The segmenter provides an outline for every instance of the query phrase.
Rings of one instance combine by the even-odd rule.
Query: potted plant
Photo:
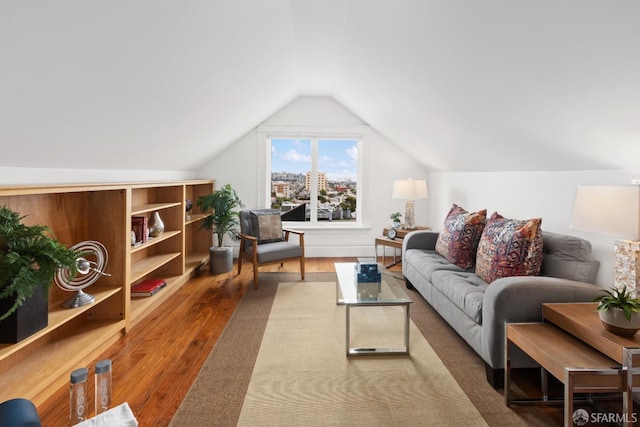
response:
[[[640,299],[632,297],[631,291],[625,287],[617,288],[612,286],[611,290],[604,290],[604,294],[596,298],[594,301],[599,303],[597,309],[602,323],[607,330],[618,335],[625,336],[633,336],[640,328]]]
[[[81,254],[77,251],[68,248],[58,241],[48,227],[40,225],[28,226],[22,223],[23,216],[3,205],[0,209],[0,342],[17,342],[48,325],[48,292],[58,268],[69,268],[71,278],[77,274],[77,259]]]
[[[233,252],[231,246],[223,246],[223,239],[226,234],[233,240],[238,240],[239,213],[233,208],[245,206],[229,183],[226,185],[210,194],[199,197],[197,203],[201,210],[209,213],[205,218],[200,228],[213,231],[217,237],[217,246],[210,247],[210,273],[215,274],[224,273],[232,270],[233,266]]]
[[[395,212],[390,215],[391,220],[392,219],[394,228],[400,228],[401,224],[401,216],[402,216],[400,212]]]

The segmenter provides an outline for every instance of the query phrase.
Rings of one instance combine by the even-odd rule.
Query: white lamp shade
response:
[[[411,200],[426,199],[428,198],[428,193],[426,180],[418,180],[408,179],[406,180],[395,180],[393,184],[392,198],[397,199]]]
[[[634,185],[621,186],[603,185],[580,185],[577,191],[573,214],[570,227],[574,229],[604,234],[624,239],[636,241],[640,240],[640,186]]]

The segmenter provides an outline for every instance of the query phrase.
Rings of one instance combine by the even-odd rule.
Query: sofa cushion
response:
[[[475,260],[477,248],[483,230],[486,223],[486,209],[471,213],[454,203],[444,222],[444,229],[440,232],[436,245],[436,252],[444,257],[450,262],[464,269],[470,268],[475,264]]]
[[[505,218],[495,211],[484,228],[478,247],[476,263],[476,274],[488,283],[503,277],[520,276],[531,276],[540,274],[543,255],[543,244],[541,230],[541,219],[537,218],[526,220],[516,220]]]
[[[436,271],[442,270],[463,272],[463,269],[450,263],[443,257],[432,250],[410,249],[405,252],[403,260],[403,263],[412,265],[417,271],[423,279],[430,282],[432,279],[432,274]]]
[[[472,272],[466,271],[442,271],[435,271],[432,276],[432,283],[435,288],[452,302],[470,318],[480,325],[482,322],[482,307],[484,297],[488,284]]]
[[[281,217],[279,211],[274,209],[263,209],[259,210],[251,210],[251,228],[254,237],[258,238],[258,244],[282,241],[284,240],[282,228]]]

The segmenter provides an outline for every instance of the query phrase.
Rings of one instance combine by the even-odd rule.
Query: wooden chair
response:
[[[243,258],[249,258],[253,264],[254,289],[258,289],[259,285],[258,274],[258,267],[264,265],[278,263],[282,266],[285,261],[300,259],[301,280],[304,280],[305,259],[304,252],[304,232],[288,229],[283,230],[279,211],[272,209],[259,209],[257,210],[246,210],[240,211],[240,244],[238,264],[238,274],[241,273]],[[289,242],[289,234],[298,234],[299,244]]]

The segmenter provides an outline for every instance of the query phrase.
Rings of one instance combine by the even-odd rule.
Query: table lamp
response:
[[[405,205],[405,229],[416,229],[414,211],[415,200],[428,198],[428,193],[426,180],[419,180],[407,179],[405,180],[395,180],[393,185],[392,198],[397,199],[402,199],[406,200]]]
[[[582,185],[578,187],[570,228],[610,235],[625,240],[616,240],[614,246],[614,286],[618,289],[626,288],[636,297],[639,281],[640,263],[640,181],[633,180],[633,185]]]

